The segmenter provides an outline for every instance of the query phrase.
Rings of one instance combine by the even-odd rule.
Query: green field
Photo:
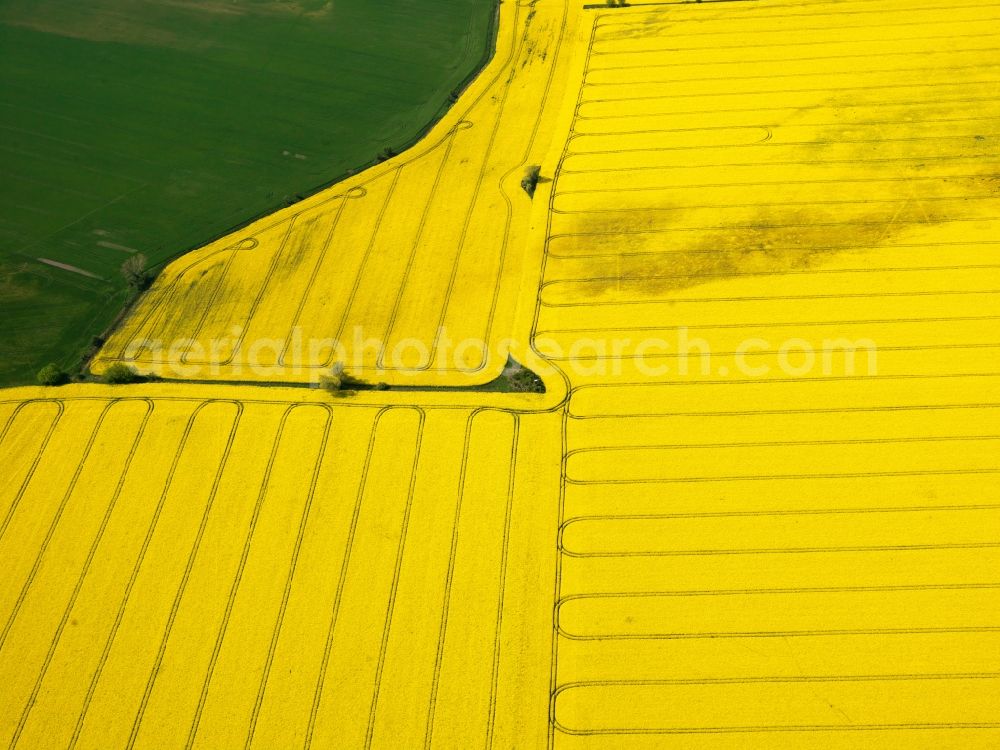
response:
[[[70,369],[126,303],[127,292],[118,268],[133,252],[142,252],[154,265],[193,248],[258,215],[276,209],[374,159],[382,149],[403,147],[446,110],[450,94],[484,63],[490,46],[495,0],[92,0],[0,0],[0,147],[4,178],[0,184],[0,316],[6,325],[0,343],[0,384],[30,383],[39,367],[52,360]],[[77,271],[44,263],[41,259],[71,266]]]

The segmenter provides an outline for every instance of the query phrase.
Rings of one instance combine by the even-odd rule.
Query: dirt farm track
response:
[[[496,56],[445,117],[415,148],[173,262],[103,346],[93,371],[126,361],[165,380],[128,386],[88,384],[0,391],[0,748],[420,748],[960,750],[1000,747],[1000,2],[932,0],[752,0],[588,8],[575,0],[502,2]],[[338,398],[308,384],[343,357],[360,378],[393,386]],[[510,357],[541,375],[546,393],[494,393],[479,388],[501,375]],[[294,337],[343,341],[346,349],[293,350]],[[446,358],[443,335],[484,345]],[[533,200],[519,186],[527,166],[542,167]],[[352,330],[378,343],[355,351]],[[868,342],[845,356],[841,342]]]

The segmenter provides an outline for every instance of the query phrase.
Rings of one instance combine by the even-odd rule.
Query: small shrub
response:
[[[355,391],[367,385],[365,382],[352,376],[346,372],[343,364],[338,362],[326,373],[320,375],[320,384],[323,389],[334,395],[343,395],[347,392]]]
[[[544,393],[545,389],[543,381],[536,373],[511,359],[510,359],[504,373],[507,391],[517,393]]]
[[[105,372],[102,377],[104,383],[114,385],[142,382],[145,379],[139,374],[135,368],[130,365],[123,363],[113,363]]]
[[[394,149],[390,147],[386,147],[379,153],[377,157],[377,161],[382,162],[386,161],[397,155]]]
[[[41,369],[37,374],[37,380],[41,385],[48,386],[58,386],[69,382],[70,376],[55,364],[51,363]]]
[[[528,370],[522,370],[512,375],[509,381],[511,392],[526,393],[544,393],[545,389],[542,381],[536,374]]]
[[[536,165],[531,165],[526,167],[524,176],[521,182],[522,189],[527,193],[529,197],[533,197],[538,183],[540,179],[540,166]]]

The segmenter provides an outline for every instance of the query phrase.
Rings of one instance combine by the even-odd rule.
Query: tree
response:
[[[545,387],[541,378],[533,371],[510,358],[502,376],[505,382],[507,391],[517,393],[545,393]]]
[[[360,387],[365,385],[364,381],[355,378],[346,372],[343,363],[338,362],[333,365],[328,372],[320,375],[320,384],[323,389],[332,394],[337,395],[342,395],[346,392],[357,390]]]
[[[121,362],[112,364],[103,375],[103,382],[114,385],[121,384],[129,384],[143,381],[144,379],[135,368],[130,365]]]
[[[37,374],[37,380],[41,385],[48,386],[57,386],[65,384],[70,380],[69,375],[55,364],[51,363],[41,369]]]
[[[545,393],[545,388],[543,382],[535,373],[524,367],[511,374],[508,381],[511,392],[520,393]]]
[[[151,276],[147,268],[147,261],[146,256],[140,253],[130,257],[121,265],[121,272],[129,287],[135,291],[142,291],[148,287],[151,280]]]
[[[532,198],[534,194],[538,183],[540,179],[540,166],[536,165],[531,165],[525,168],[524,176],[521,182],[522,189]]]

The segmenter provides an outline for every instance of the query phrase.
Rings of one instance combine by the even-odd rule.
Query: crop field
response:
[[[1000,296],[999,3],[885,0],[766,0],[594,7],[541,0],[502,4],[497,59],[417,148],[174,263],[102,351],[97,370],[123,359],[155,373],[191,364],[191,381],[215,365],[220,383],[87,384],[5,391],[0,410],[0,747],[302,747],[800,750],[1000,747]],[[337,336],[356,326],[383,343],[357,374],[425,388],[331,394],[302,385],[333,360],[315,359],[290,370],[281,343],[258,372],[243,357],[254,341]],[[451,338],[483,336],[545,379],[544,395],[454,389],[489,378],[503,365],[488,358],[449,366],[383,358],[405,337],[433,346],[445,319]],[[529,164],[544,177],[530,203],[517,184]],[[148,342],[178,338],[188,344],[161,360]],[[230,326],[229,349],[210,347]]]
[[[224,233],[374,159],[386,147],[400,148],[441,113],[452,91],[485,60],[495,7],[491,0],[329,2],[322,0],[99,0],[0,0],[0,81],[4,94],[0,115],[4,175],[0,221],[0,315],[7,325],[0,347],[0,384],[28,383],[48,360],[71,366],[120,311],[127,293],[118,269],[125,259],[139,251],[156,265]]]
[[[1000,5],[879,2],[721,4],[603,13],[593,27],[575,113],[553,190],[536,334],[570,353],[575,340],[622,343],[575,378],[569,400],[561,525],[553,719],[557,747],[840,748],[990,747],[1000,740],[1000,441],[1000,266],[998,181]],[[835,349],[839,340],[877,343],[877,370],[870,370],[867,349],[850,356]],[[644,360],[637,344],[652,338],[675,344]],[[795,340],[797,352],[783,369],[779,345]],[[836,368],[808,367],[828,354]]]
[[[541,469],[559,463],[559,414],[531,415],[503,409],[366,406],[155,396],[41,399],[2,405],[5,466],[0,505],[0,555],[5,562],[0,639],[0,737],[6,747],[358,747],[366,745],[463,747],[545,742],[549,639],[524,640],[521,633],[548,631],[554,563],[555,505],[540,513],[534,497],[558,494],[558,472]]]
[[[495,344],[512,333],[530,200],[519,187],[524,164],[544,157],[551,136],[542,125],[549,93],[553,88],[565,34],[567,9],[562,2],[510,4],[494,62],[444,121],[415,150],[174,262],[92,364],[97,372],[118,360],[167,377],[308,382],[337,361],[349,363],[353,375],[394,384],[457,385],[486,382],[498,377],[507,359]],[[481,341],[488,345],[455,354],[439,345],[444,337],[454,341]],[[274,342],[256,349],[252,342]]]

